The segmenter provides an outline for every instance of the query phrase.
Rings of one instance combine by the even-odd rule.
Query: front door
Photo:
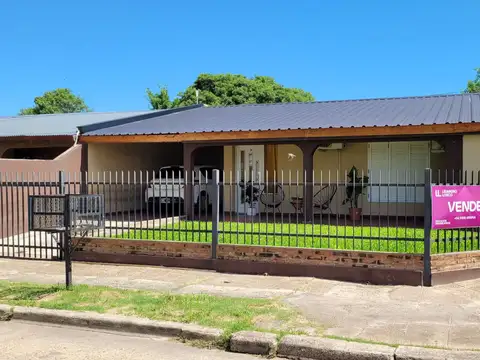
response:
[[[236,146],[236,166],[237,192],[236,190],[237,198],[237,213],[243,214],[247,212],[247,209],[253,206],[258,213],[259,209],[258,201],[254,204],[249,204],[247,203],[245,187],[250,183],[260,191],[262,187],[259,185],[263,182],[264,164],[264,145],[243,146]]]

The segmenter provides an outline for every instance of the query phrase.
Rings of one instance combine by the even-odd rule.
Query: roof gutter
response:
[[[127,117],[124,118],[106,121],[88,125],[80,126],[77,127],[77,140],[79,135],[94,131],[103,129],[115,126],[123,125],[152,118],[189,110],[203,107],[203,104],[196,104],[194,105],[188,106],[170,109],[154,111],[149,113]]]

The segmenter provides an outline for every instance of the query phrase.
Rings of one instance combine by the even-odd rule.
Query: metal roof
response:
[[[155,116],[137,121],[133,118],[124,121],[120,120],[113,126],[98,126],[94,128],[84,127],[80,129],[83,135],[135,135],[246,131],[302,129],[371,127],[446,124],[480,122],[480,94],[460,94],[456,95],[442,95],[398,98],[386,98],[336,101],[324,101],[304,103],[256,104],[222,107],[203,107],[186,109],[182,111]]]
[[[69,135],[75,135],[77,131],[77,127],[80,126],[119,119],[128,118],[135,116],[146,114],[155,114],[160,111],[138,111],[136,112],[92,112],[78,113],[54,114],[18,116],[4,117],[0,117],[0,137],[25,136],[46,136]]]

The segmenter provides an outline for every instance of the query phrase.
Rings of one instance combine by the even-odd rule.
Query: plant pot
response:
[[[246,212],[248,217],[249,216],[255,216],[257,213],[257,209],[254,207],[247,207]]]
[[[354,221],[358,221],[361,220],[362,214],[362,209],[360,208],[350,208],[349,210],[349,214],[350,220]]]

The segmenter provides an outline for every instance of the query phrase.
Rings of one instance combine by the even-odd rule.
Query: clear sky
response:
[[[156,88],[158,84],[167,85],[172,96],[190,85],[199,73],[240,73],[248,76],[269,75],[286,86],[297,87],[310,91],[319,100],[420,95],[459,92],[474,75],[473,68],[480,66],[479,0],[249,0],[237,1],[221,0],[183,1],[149,0],[86,0],[78,1],[56,0],[2,0],[0,7],[0,115],[14,115],[22,108],[32,105],[34,97],[58,87],[68,87],[83,98],[94,111],[115,111],[148,109],[145,88]]]

